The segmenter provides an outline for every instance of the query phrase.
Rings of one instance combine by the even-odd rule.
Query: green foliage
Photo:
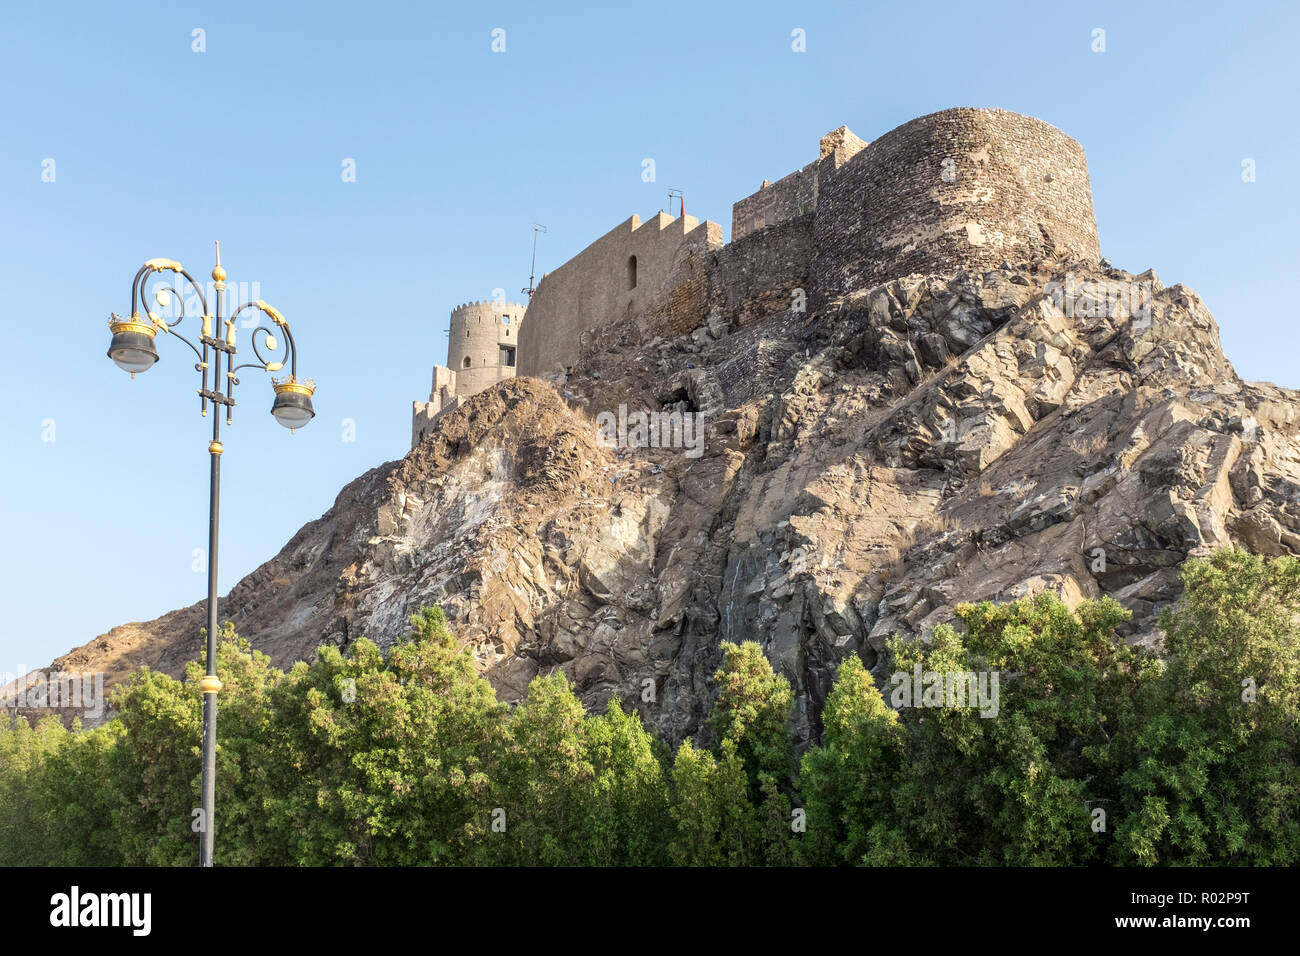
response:
[[[854,664],[846,665],[826,713],[826,737],[805,758],[805,785],[810,801],[809,853],[816,862],[844,861],[898,865],[1069,865],[1089,862],[1104,852],[1105,832],[1093,829],[1092,807],[1112,808],[1117,770],[1132,745],[1135,704],[1157,672],[1153,661],[1113,633],[1129,615],[1113,601],[1084,602],[1074,614],[1050,594],[1008,604],[959,605],[955,611],[963,630],[940,624],[927,642],[890,642],[895,671],[885,689],[898,712],[891,711]],[[829,818],[830,835],[814,833],[813,822]],[[976,679],[972,687],[960,675]]]
[[[903,754],[903,737],[896,712],[890,709],[859,658],[853,655],[840,664],[835,684],[823,711],[823,735],[821,745],[811,749],[802,757],[801,782],[807,817],[807,832],[798,849],[803,860],[814,865],[854,863],[865,857],[879,839],[871,831],[881,823],[878,815],[889,806],[890,790],[898,778]]]
[[[28,860],[32,865],[76,866],[123,866],[122,844],[117,826],[118,792],[112,782],[113,759],[124,731],[120,724],[110,724],[87,731],[63,733],[59,746],[42,766],[31,795],[33,803],[43,808],[43,817],[36,832],[45,834],[39,855]]]
[[[526,698],[512,712],[504,732],[504,747],[490,808],[499,824],[488,832],[473,860],[500,865],[650,865],[663,863],[668,807],[667,781],[650,736],[637,714],[626,714],[616,699],[610,701],[605,715],[587,715],[563,674],[533,680]]]
[[[672,817],[675,835],[669,847],[669,860],[675,865],[702,866],[738,866],[762,862],[758,844],[759,822],[747,791],[748,784],[744,766],[732,741],[724,739],[718,759],[708,752],[696,749],[688,737],[678,749],[672,770]]]
[[[202,710],[201,695],[192,683],[188,686],[166,675],[141,668],[112,697],[126,745],[115,748],[111,761],[111,784],[119,796],[114,817],[121,836],[123,861],[127,865],[193,865],[197,852],[197,837],[192,828],[193,810],[200,807]]]
[[[668,780],[655,748],[655,741],[636,713],[625,713],[616,698],[610,701],[605,714],[586,719],[586,751],[593,773],[581,811],[579,833],[583,834],[583,863],[591,865],[664,865],[670,830]]]
[[[386,660],[374,643],[359,639],[345,655],[331,647],[320,648],[315,662],[296,664],[270,697],[275,718],[262,755],[269,774],[257,797],[269,829],[279,836],[276,856],[298,864],[410,865],[457,862],[485,831],[491,767],[505,724],[505,710],[496,701],[490,686],[475,673],[469,650],[458,649],[440,610],[430,609],[412,618],[413,632],[392,648]]]
[[[822,736],[796,767],[790,729],[793,693],[753,642],[724,645],[715,706],[708,718],[717,749],[700,749],[689,738],[673,753],[615,698],[601,715],[587,713],[563,674],[538,677],[515,706],[501,705],[436,608],[415,615],[410,632],[385,653],[363,638],[344,651],[328,646],[284,674],[225,626],[219,640],[217,856],[221,865],[993,865],[1293,865],[1299,861],[1300,562],[1228,550],[1183,566],[1184,596],[1161,617],[1168,660],[1129,646],[1116,632],[1129,615],[1112,600],[1086,601],[1072,612],[1053,597],[957,607],[957,626],[940,626],[923,642],[890,642],[891,675],[880,688],[856,655],[843,660],[821,716]],[[52,718],[0,728],[0,864],[193,865],[197,856],[202,703],[197,662],[181,682],[143,668],[113,693],[114,719],[92,730],[68,729]],[[998,675],[996,702],[948,700],[951,683],[929,677],[954,673]]]
[[[780,785],[787,785],[793,769],[793,749],[788,726],[793,703],[793,693],[788,680],[775,674],[757,642],[744,642],[740,644],[723,643],[724,663],[714,676],[719,686],[719,693],[709,721],[720,741],[732,743],[745,768],[750,798],[756,801],[762,790],[761,775],[768,774]]]
[[[563,674],[536,678],[530,685],[527,698],[512,711],[508,724],[502,775],[495,790],[495,806],[487,809],[504,811],[505,832],[495,835],[492,863],[554,865],[569,863],[587,836],[579,831],[584,803],[590,793],[595,772],[587,751],[585,713]]]
[[[33,727],[22,719],[0,733],[0,862],[10,865],[41,865],[47,862],[48,847],[44,844],[52,811],[52,797],[46,794],[50,781],[47,769],[55,755],[66,745],[69,734],[55,718],[47,717]]]
[[[1294,865],[1300,861],[1300,733],[1296,721],[1300,706],[1300,563],[1288,556],[1268,561],[1240,550],[1222,550],[1205,560],[1187,561],[1182,571],[1184,596],[1161,616],[1168,658],[1159,698],[1147,710],[1135,757],[1121,777],[1126,814],[1118,828],[1112,861],[1128,865]]]
[[[940,625],[929,643],[893,644],[896,668],[910,678],[918,664],[923,672],[987,674],[990,696],[997,675],[997,714],[971,706],[904,709],[907,759],[892,792],[892,812],[902,839],[890,841],[919,862],[948,864],[1067,865],[1088,862],[1102,852],[1104,834],[1093,829],[1092,807],[1108,808],[1114,800],[1117,753],[1132,747],[1134,706],[1155,674],[1154,661],[1116,636],[1113,630],[1130,616],[1114,601],[1085,602],[1074,614],[1050,594],[1009,604],[961,605],[956,611],[966,633]]]

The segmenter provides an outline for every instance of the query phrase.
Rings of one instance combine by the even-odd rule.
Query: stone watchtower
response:
[[[465,399],[504,379],[515,377],[519,332],[524,320],[525,306],[493,300],[462,304],[452,311],[450,321],[447,366],[434,366],[432,388],[428,402],[413,402],[412,447],[419,443],[425,431],[442,412],[460,405]]]

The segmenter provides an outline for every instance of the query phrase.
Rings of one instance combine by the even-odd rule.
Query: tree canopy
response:
[[[700,737],[671,748],[652,734],[630,702],[612,698],[603,713],[587,713],[564,674],[539,675],[513,707],[500,703],[436,607],[413,616],[409,633],[385,651],[361,638],[344,650],[329,646],[283,673],[226,625],[220,635],[216,848],[221,865],[1179,865],[1293,865],[1300,860],[1300,739],[1300,562],[1227,550],[1184,564],[1182,596],[1162,614],[1163,652],[1132,646],[1118,633],[1130,615],[1113,600],[1084,601],[1072,611],[1052,596],[957,607],[955,621],[920,640],[893,640],[876,675],[854,654],[842,661],[820,719],[820,739],[797,758],[790,725],[794,695],[757,643],[722,644],[714,705]],[[0,863],[36,865],[193,865],[197,855],[202,702],[197,661],[181,681],[143,668],[113,692],[111,720],[93,729],[15,718],[0,730]]]

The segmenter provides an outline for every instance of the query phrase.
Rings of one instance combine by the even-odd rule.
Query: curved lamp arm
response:
[[[189,346],[203,363],[206,359],[195,344],[175,330],[185,318],[184,298],[172,286],[163,286],[155,289],[154,300],[159,307],[166,305],[165,295],[175,301],[180,315],[175,322],[169,324],[150,308],[147,298],[147,281],[152,274],[169,271],[183,277],[198,297],[203,310],[201,318],[201,336],[211,336],[212,318],[204,290],[184,268],[179,261],[165,258],[154,258],[147,261],[137,272],[132,284],[132,320],[141,322],[139,305],[155,329],[174,335]]]
[[[296,346],[288,322],[276,308],[260,299],[242,304],[233,311],[230,319],[232,323],[244,309],[256,308],[269,317],[283,334],[287,347],[286,357],[290,367],[290,379],[296,379]],[[265,326],[259,326],[253,331],[252,348],[258,363],[245,363],[235,368],[258,367],[270,372],[281,371],[286,364],[282,361],[273,361],[260,354],[258,336],[263,336],[261,344],[268,352],[276,350],[279,346],[273,332]],[[233,325],[229,334],[233,336]]]
[[[154,343],[158,331],[175,336],[188,345],[199,359],[194,368],[202,374],[201,409],[206,416],[207,402],[227,407],[227,424],[231,424],[231,411],[234,405],[233,386],[240,383],[235,374],[241,368],[256,367],[273,374],[289,364],[289,375],[280,380],[270,379],[276,396],[271,411],[279,422],[292,430],[307,423],[314,415],[311,399],[316,383],[297,379],[296,344],[287,321],[279,311],[261,299],[239,305],[227,319],[210,312],[204,290],[176,259],[155,258],[145,261],[132,280],[130,318],[112,315],[108,321],[114,337],[108,354],[118,366],[134,375],[151,367],[159,358]],[[202,307],[199,347],[175,330],[187,318],[184,300],[176,288],[169,286],[154,287],[154,302],[161,307],[175,300],[179,315],[171,324],[149,308],[147,297],[149,277],[160,272],[172,272],[186,279]],[[281,332],[288,353],[284,361],[272,361],[261,351],[274,352],[279,346],[274,330],[263,325],[253,331],[252,350],[258,362],[235,365],[237,317],[251,307],[262,311]],[[221,312],[226,273],[221,265],[218,245],[217,260],[211,275],[215,281],[217,313]],[[224,320],[226,334],[222,338],[215,326]],[[214,376],[209,390],[209,371]],[[215,354],[215,363],[211,367],[209,359]],[[225,378],[224,396],[220,385]]]

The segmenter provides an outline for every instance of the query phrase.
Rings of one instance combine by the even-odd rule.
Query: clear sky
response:
[[[951,106],[997,106],[1047,119],[1086,146],[1103,252],[1118,266],[1196,288],[1217,317],[1228,354],[1241,376],[1299,387],[1294,341],[1300,198],[1296,6],[1283,3],[657,3],[123,3],[43,1],[0,5],[0,258],[7,354],[0,377],[0,597],[0,672],[36,667],[123,621],[146,620],[204,597],[207,577],[194,556],[206,547],[209,423],[198,414],[192,353],[176,340],[160,341],[161,363],[132,381],[106,358],[109,311],[127,311],[131,276],[147,257],[173,257],[206,279],[217,238],[231,284],[242,282],[287,315],[300,345],[300,372],[317,380],[316,421],[292,436],[268,415],[272,394],[264,373],[246,369],[225,441],[220,585],[223,593],[328,508],[348,480],[408,451],[411,401],[427,399],[432,365],[444,360],[449,309],[502,288],[516,301],[527,282],[533,222],[545,223],[537,267],[550,270],[634,212],[645,217],[666,206],[669,187],[684,189],[688,213],[730,226],[731,203],[817,157],[819,136],[844,123],[868,141],[910,118]],[[656,160],[656,182],[642,181],[643,159]],[[807,52],[792,51],[793,30],[805,30]],[[492,51],[494,29],[505,30],[505,52]],[[1255,182],[1242,182],[1243,160],[1254,160]],[[355,182],[342,181],[347,159],[355,161]]]

